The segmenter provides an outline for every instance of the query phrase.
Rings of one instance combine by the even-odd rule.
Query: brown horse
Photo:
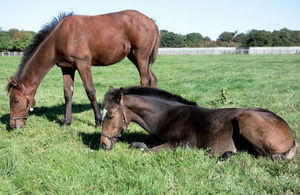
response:
[[[148,132],[161,138],[165,143],[150,149],[151,153],[152,152],[165,148],[173,149],[181,145],[191,148],[210,148],[210,154],[220,155],[234,153],[240,150],[246,150],[255,155],[270,156],[274,159],[278,159],[285,158],[290,159],[295,156],[297,148],[297,144],[292,132],[287,123],[281,118],[270,111],[259,108],[236,108],[214,109],[201,108],[194,102],[187,101],[179,96],[157,89],[145,87],[131,87],[115,90],[111,86],[109,91],[105,96],[103,104],[103,124],[100,142],[101,146],[105,149],[112,149],[114,144],[126,129],[131,121],[135,122]]]
[[[83,16],[81,15],[63,14],[56,18],[42,29],[35,38],[33,42],[26,50],[15,76],[9,79],[7,89],[10,94],[10,127],[23,128],[30,111],[35,104],[34,96],[39,85],[46,74],[56,64],[61,68],[64,82],[64,95],[66,104],[64,124],[71,124],[71,107],[73,91],[74,74],[77,69],[84,84],[85,90],[94,110],[96,125],[100,125],[101,120],[101,116],[96,99],[95,90],[92,77],[91,66],[106,66],[114,64],[122,60],[127,56],[135,65],[139,72],[142,85],[156,87],[156,77],[148,65],[155,61],[159,44],[159,32],[155,23],[148,17],[134,10],[126,10],[126,11],[94,16]]]

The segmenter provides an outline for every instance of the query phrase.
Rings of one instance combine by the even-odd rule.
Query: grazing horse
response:
[[[173,149],[181,145],[184,147],[195,148],[210,148],[209,153],[213,155],[226,155],[242,150],[245,150],[255,155],[270,156],[274,159],[290,159],[295,156],[297,148],[297,144],[292,132],[288,125],[282,118],[267,110],[260,108],[234,108],[214,109],[202,108],[196,105],[196,103],[188,101],[179,96],[157,89],[146,87],[135,87],[121,88],[116,90],[111,86],[109,91],[105,96],[103,103],[103,123],[100,144],[105,149],[112,149],[114,144],[126,129],[131,121],[138,124],[149,133],[157,136],[162,139],[165,143],[161,145],[151,148],[149,152],[155,152],[161,149]]]
[[[101,120],[101,116],[96,99],[95,90],[92,77],[91,66],[108,66],[116,63],[127,57],[134,63],[139,72],[142,85],[156,87],[156,77],[149,67],[156,59],[160,38],[159,32],[157,26],[151,19],[137,11],[131,10],[128,10],[119,12],[93,16],[62,14],[57,18],[55,18],[40,31],[26,50],[20,64],[15,76],[8,79],[8,83],[7,90],[10,94],[10,127],[23,128],[29,113],[35,104],[34,96],[39,85],[46,74],[55,64],[61,68],[64,82],[65,112],[64,124],[71,124],[71,108],[73,92],[74,74],[77,69],[82,80],[88,97],[92,105],[95,115],[96,126],[100,125]]]

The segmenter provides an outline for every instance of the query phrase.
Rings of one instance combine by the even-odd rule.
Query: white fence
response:
[[[225,47],[217,47],[213,48],[160,48],[159,47],[158,54],[165,55],[212,55],[231,54],[300,54],[300,47],[255,47],[245,48]],[[0,56],[22,56],[24,52],[0,52]]]
[[[212,54],[216,55],[225,54],[235,54],[236,47],[220,47],[218,48],[159,48],[158,54],[167,55],[182,55],[186,54],[193,55],[199,55]]]
[[[249,50],[249,54],[300,54],[300,47],[250,47]]]
[[[159,49],[158,53],[162,55],[182,55],[186,54],[191,55],[211,55],[232,54],[300,54],[300,47],[255,47],[245,48],[225,47],[217,47],[215,48],[159,48]]]
[[[23,56],[23,52],[0,52],[0,56]]]

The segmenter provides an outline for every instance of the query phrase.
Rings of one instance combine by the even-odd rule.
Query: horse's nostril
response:
[[[108,149],[106,145],[107,144],[102,143],[101,146],[103,149],[107,150]]]

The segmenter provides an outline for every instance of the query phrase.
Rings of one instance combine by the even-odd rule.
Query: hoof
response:
[[[96,128],[100,126],[101,126],[101,122],[97,121],[95,125]]]
[[[63,126],[67,126],[71,125],[71,121],[64,121],[63,124]]]
[[[226,151],[222,156],[218,158],[217,163],[217,164],[221,164],[222,161],[225,161],[227,160],[232,156],[237,154],[231,151]]]
[[[148,148],[146,144],[142,142],[132,142],[129,147],[130,148],[134,148],[139,149],[143,151],[143,150],[147,150]]]

